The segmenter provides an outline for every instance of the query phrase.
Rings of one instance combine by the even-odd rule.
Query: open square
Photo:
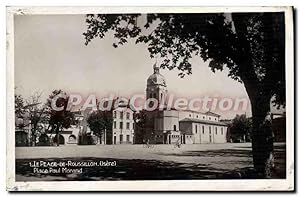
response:
[[[254,178],[251,172],[253,166],[252,162],[251,143],[227,143],[225,144],[204,144],[184,145],[178,148],[172,145],[154,145],[153,147],[147,148],[142,145],[116,145],[76,146],[44,147],[17,147],[16,162],[16,181],[40,181],[51,180],[62,181],[68,180],[72,181],[77,180],[176,180],[203,179]],[[109,161],[116,161],[116,166],[83,167],[82,173],[52,173],[48,174],[34,173],[32,168],[29,167],[29,162],[40,160],[47,161]],[[285,143],[275,143],[275,154],[276,168],[275,173],[272,178],[285,178]]]

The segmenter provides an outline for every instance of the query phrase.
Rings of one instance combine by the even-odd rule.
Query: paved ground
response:
[[[80,146],[73,145],[69,146],[51,147],[16,147],[16,178],[20,181],[57,180],[130,180],[185,179],[229,178],[240,178],[242,173],[252,168],[251,143],[239,143],[231,144],[227,144],[204,144],[184,145],[180,148],[176,148],[172,145],[156,145],[152,148],[144,148],[143,145],[102,145]],[[84,167],[82,173],[58,173],[54,174],[52,173],[46,174],[33,172],[33,168],[29,167],[29,162],[40,160],[47,161],[116,161],[116,166],[112,167],[99,166],[95,167]],[[273,178],[285,178],[285,144],[275,144],[275,155],[278,172]],[[245,175],[242,178],[252,178]]]

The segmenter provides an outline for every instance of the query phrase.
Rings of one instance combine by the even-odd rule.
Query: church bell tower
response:
[[[167,89],[166,81],[164,76],[160,74],[160,70],[159,65],[158,67],[156,63],[153,66],[153,74],[149,76],[148,80],[147,78],[146,98],[146,99],[153,98],[157,99],[158,101],[158,106],[164,106],[166,101]]]

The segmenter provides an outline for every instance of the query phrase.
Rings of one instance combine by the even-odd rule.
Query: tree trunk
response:
[[[56,138],[57,142],[57,146],[59,146],[59,133],[56,134],[57,138],[56,136],[57,140]]]
[[[251,99],[252,114],[253,120],[252,150],[254,167],[260,179],[261,178],[271,178],[272,169],[274,164],[273,149],[273,143],[274,137],[272,130],[271,120],[267,118],[268,114],[270,111],[270,99],[266,95],[260,94],[261,95]]]
[[[59,146],[59,135],[60,131],[59,133],[59,127],[58,128],[57,126],[56,133],[57,146]]]
[[[37,144],[35,144],[36,137],[34,132],[32,132],[31,142],[31,146],[33,147]]]
[[[37,125],[35,124],[33,124],[31,131],[31,136],[32,134],[31,141],[31,146],[33,146],[33,148],[36,144],[36,135]]]
[[[270,110],[270,103],[272,95],[270,91],[266,88],[268,83],[259,81],[257,78],[253,68],[250,60],[244,62],[243,67],[242,65],[244,75],[241,77],[251,102],[253,131],[252,129],[252,147],[253,161],[254,167],[258,177],[263,178],[267,178],[271,177],[271,171],[274,166],[273,147],[274,134],[273,136],[271,121],[266,119],[269,114]]]

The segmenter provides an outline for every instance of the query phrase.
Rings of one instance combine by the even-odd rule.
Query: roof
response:
[[[154,70],[153,74],[148,77],[147,82],[147,86],[157,85],[161,85],[166,86],[166,80],[164,76],[159,73],[159,65],[158,67],[156,63],[153,66],[153,70]]]
[[[189,112],[196,113],[205,115],[206,113],[199,111],[192,110],[188,109],[184,110],[182,110],[180,111]]]
[[[214,113],[210,111],[205,112],[197,111],[188,109],[186,110],[181,110],[187,112],[197,113],[205,115],[209,115],[217,117],[218,117],[222,116],[216,113]]]
[[[215,116],[217,117],[220,117],[220,115],[212,112],[210,111],[209,111],[204,114],[208,115]]]
[[[185,118],[185,119],[178,121],[181,122],[190,122],[194,123],[193,122],[197,123],[208,124],[223,126],[227,126],[228,125],[222,122],[212,121],[199,119],[189,118]]]
[[[147,80],[147,84],[148,86],[151,85],[161,85],[166,86],[166,80],[164,76],[158,73],[153,73],[155,74],[150,75]]]
[[[220,122],[222,122],[228,125],[232,123],[232,119],[228,120],[230,119],[223,119],[225,120],[220,120]]]

